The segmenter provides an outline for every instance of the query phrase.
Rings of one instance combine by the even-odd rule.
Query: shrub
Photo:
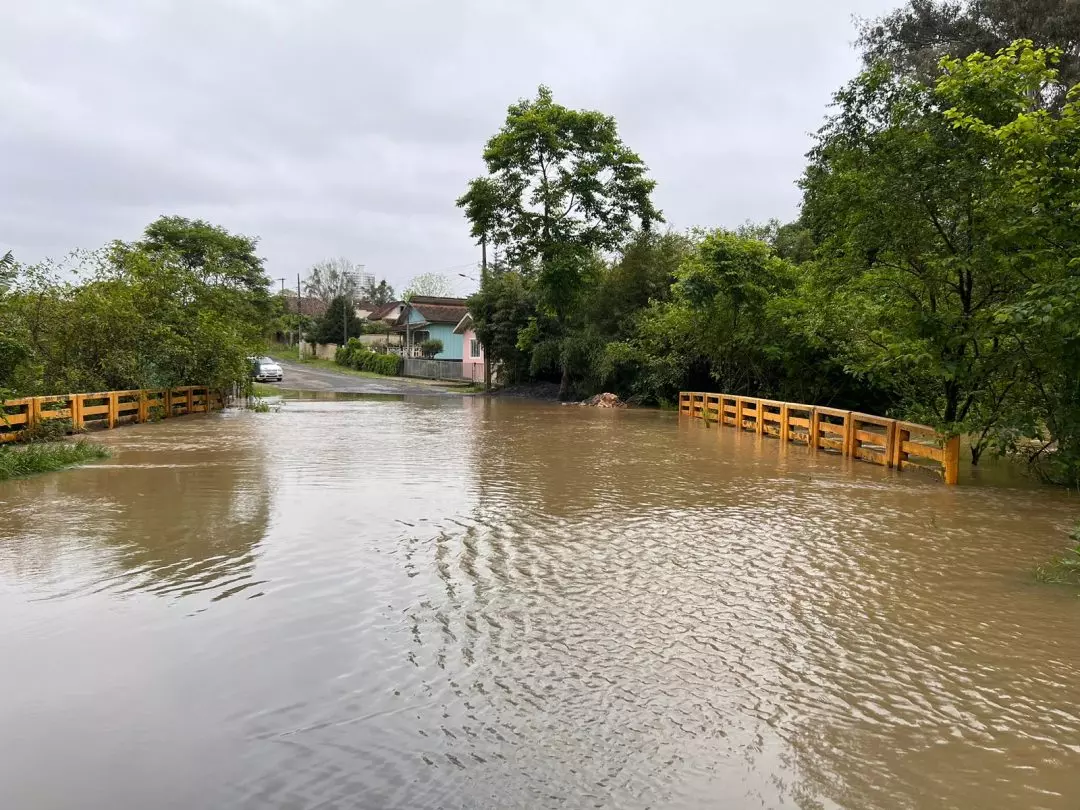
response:
[[[351,339],[346,345],[338,349],[335,358],[337,364],[359,370],[390,376],[400,376],[402,369],[402,358],[392,354],[382,354],[371,351],[359,341],[355,339]]]
[[[424,357],[431,358],[442,352],[444,347],[442,341],[438,339],[427,339],[429,340],[422,341],[420,345],[421,352]]]

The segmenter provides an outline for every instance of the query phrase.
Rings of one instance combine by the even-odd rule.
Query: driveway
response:
[[[425,380],[388,377],[371,378],[358,376],[300,363],[278,359],[285,377],[281,383],[266,383],[272,387],[278,387],[284,390],[373,394],[420,395],[436,396],[447,394],[454,384]]]

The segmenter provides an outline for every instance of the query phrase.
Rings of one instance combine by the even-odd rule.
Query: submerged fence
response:
[[[168,417],[207,412],[223,407],[224,401],[221,394],[206,387],[189,386],[169,389],[149,389],[57,395],[7,400],[0,404],[0,443],[18,440],[27,431],[52,420],[69,419],[75,432],[97,428],[108,429],[124,424],[154,421]]]
[[[919,468],[940,474],[947,485],[957,484],[959,460],[959,437],[946,437],[928,426],[840,409],[713,393],[681,392],[679,399],[680,414],[779,438],[783,441],[803,443],[813,449],[837,452],[844,456],[898,469]]]

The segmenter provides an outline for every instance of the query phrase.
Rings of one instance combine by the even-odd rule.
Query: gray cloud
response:
[[[657,200],[673,227],[728,225],[795,214],[803,156],[833,91],[857,69],[850,14],[875,15],[895,5],[894,0],[764,0],[756,4],[611,0],[351,2],[347,0],[55,0],[8,6],[0,34],[0,246],[29,261],[136,235],[162,212],[202,217],[259,238],[271,277],[293,277],[321,257],[345,255],[399,285],[418,272],[466,267],[477,256],[454,200],[481,169],[482,144],[500,125],[507,105],[546,82],[560,102],[616,115],[625,141],[643,156],[658,181]]]

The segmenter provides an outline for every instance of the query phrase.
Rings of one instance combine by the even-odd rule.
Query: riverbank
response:
[[[47,472],[53,472],[97,460],[109,458],[110,452],[100,445],[84,440],[72,442],[56,442],[0,447],[0,481],[4,481]]]

